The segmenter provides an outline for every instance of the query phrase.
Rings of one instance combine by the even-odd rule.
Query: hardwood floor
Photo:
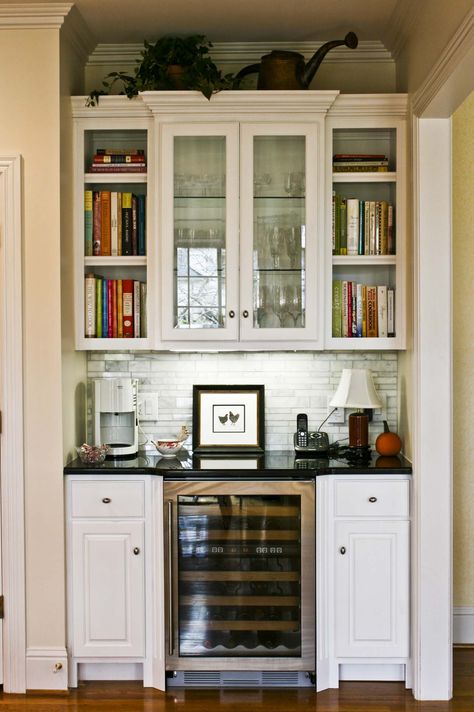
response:
[[[0,694],[0,712],[116,712],[209,712],[246,712],[338,712],[474,712],[474,648],[458,648],[454,654],[454,699],[448,702],[417,702],[401,683],[377,683],[343,682],[339,690],[331,690],[316,694],[310,690],[224,690],[220,691],[196,690],[182,690],[165,693],[142,688],[140,683],[95,682],[81,683],[79,688],[68,693],[50,694],[32,693],[25,696]]]

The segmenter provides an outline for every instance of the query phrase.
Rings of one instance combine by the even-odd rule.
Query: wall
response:
[[[27,618],[27,643],[29,647],[64,647],[64,539],[62,481],[62,462],[60,271],[59,95],[59,32],[53,29],[15,30],[1,29],[0,34],[0,139],[2,153],[21,153],[23,160],[23,216],[24,384],[26,562]]]
[[[454,399],[454,606],[474,606],[474,549],[472,545],[472,533],[474,529],[474,480],[472,476],[472,425],[474,417],[474,322],[472,318],[472,305],[474,298],[474,287],[472,276],[474,265],[474,242],[473,238],[474,212],[474,173],[473,169],[474,147],[474,91],[453,115],[453,272],[455,276],[453,283],[453,357],[454,375],[453,379]]]
[[[351,353],[309,352],[293,353],[277,352],[255,353],[179,353],[112,353],[94,352],[89,355],[88,374],[89,378],[131,377],[139,379],[139,392],[153,392],[159,395],[159,422],[142,422],[142,428],[147,437],[178,434],[181,425],[192,426],[192,384],[265,384],[265,411],[266,447],[276,449],[292,449],[292,435],[295,429],[297,412],[307,412],[310,429],[316,430],[327,414],[327,399],[336,390],[342,368],[368,368],[371,372],[378,392],[387,398],[387,414],[390,425],[395,429],[397,425],[397,400],[398,380],[396,352]],[[326,426],[322,428],[329,433],[331,440],[347,437],[347,426]],[[370,438],[372,443],[383,428],[380,421],[370,426]]]

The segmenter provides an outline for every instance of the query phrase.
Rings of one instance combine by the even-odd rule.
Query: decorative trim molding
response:
[[[57,29],[61,27],[65,18],[73,7],[73,3],[8,3],[0,5],[0,29]]]
[[[474,607],[462,606],[457,607],[453,607],[453,644],[474,644]]]
[[[2,580],[6,614],[3,624],[3,646],[4,692],[21,693],[26,691],[25,651],[26,645],[26,632],[24,510],[24,453],[23,418],[23,366],[22,305],[22,235],[21,212],[21,156],[0,156],[0,214],[4,215],[0,256],[0,269],[2,290],[0,326],[0,361],[2,425],[2,445],[0,449],[1,497]]]
[[[29,647],[26,652],[26,686],[28,690],[68,690],[68,658],[66,648],[46,647]]]
[[[422,116],[432,101],[450,79],[469,51],[474,48],[474,7],[466,16],[422,85],[413,95],[412,104],[414,115]]]
[[[413,0],[400,0],[396,4],[391,17],[387,25],[387,30],[384,37],[384,41],[385,45],[389,50],[394,61],[398,59],[400,53],[408,37],[416,25],[416,21],[422,8],[422,3],[413,2]]]
[[[393,117],[406,117],[408,110],[408,95],[403,93],[395,94],[387,93],[389,94],[340,94],[330,109],[331,116],[342,116],[346,115],[351,117],[367,115],[374,116],[381,116],[385,115]]]
[[[76,7],[72,7],[70,13],[68,14],[61,31],[61,35],[72,47],[83,65],[85,65],[90,55],[97,43],[95,36],[91,32]]]
[[[276,49],[300,52],[308,60],[324,42],[257,42],[239,43],[235,42],[223,43],[216,42],[212,44],[211,55],[215,62],[220,66],[253,63],[259,61],[262,55]],[[360,41],[357,50],[352,50],[344,46],[334,48],[324,59],[324,63],[336,63],[347,62],[356,63],[377,62],[394,63],[393,57],[380,41]],[[89,58],[87,67],[103,65],[121,67],[125,64],[133,64],[140,59],[143,44],[111,44],[99,43]]]

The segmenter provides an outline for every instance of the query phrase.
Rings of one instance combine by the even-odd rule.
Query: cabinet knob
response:
[[[248,310],[244,310],[242,313],[242,314],[244,318],[248,318],[249,314]]]
[[[343,546],[341,546],[339,552],[340,550],[341,555],[344,555],[346,552],[346,548]]]
[[[368,501],[372,503],[375,503],[377,500],[377,498],[373,496],[371,496]]]
[[[140,548],[138,547],[134,547],[133,551],[134,555],[139,555],[140,551]]]
[[[103,503],[107,504],[111,502],[111,499],[108,497],[104,497],[102,500]]]
[[[235,312],[234,310],[230,310],[228,315],[229,315],[230,318],[234,318],[235,316]]]

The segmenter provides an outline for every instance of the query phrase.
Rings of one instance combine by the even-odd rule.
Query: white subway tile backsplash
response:
[[[88,375],[90,379],[121,377],[138,378],[140,391],[158,394],[158,420],[142,422],[140,427],[147,438],[176,433],[183,424],[192,430],[192,388],[194,384],[236,385],[241,384],[263,384],[265,388],[265,414],[266,446],[281,449],[292,448],[296,417],[299,412],[307,412],[310,429],[316,429],[327,415],[327,399],[336,391],[342,368],[370,368],[377,389],[385,394],[387,400],[386,413],[390,426],[397,429],[397,408],[398,356],[396,352],[306,352],[198,353],[124,352],[116,353],[90,352],[88,356]],[[347,438],[347,425],[329,425],[323,426],[332,441]],[[381,423],[370,424],[369,432],[372,443],[381,429]]]

